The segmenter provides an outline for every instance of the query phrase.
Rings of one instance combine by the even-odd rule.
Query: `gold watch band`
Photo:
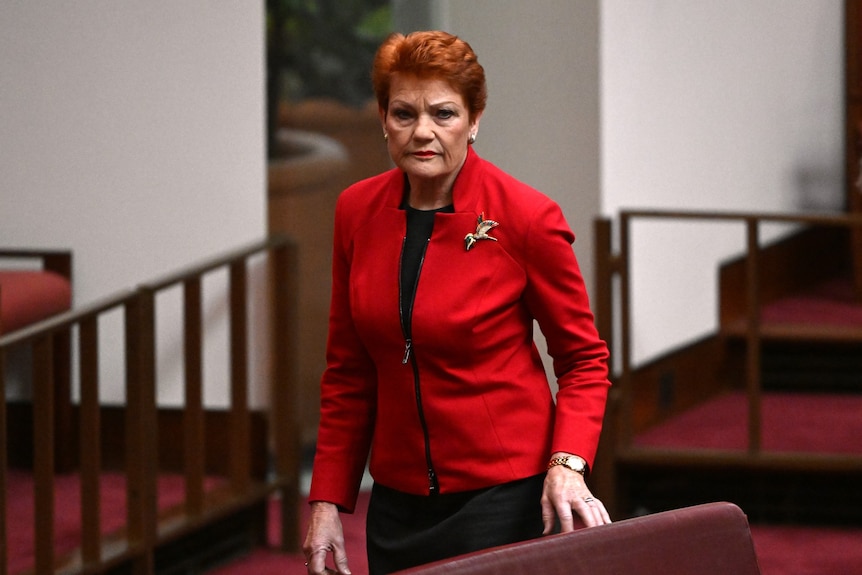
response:
[[[585,476],[587,467],[586,461],[581,457],[574,455],[567,456],[557,457],[549,461],[547,469],[560,465],[579,473],[583,476]]]

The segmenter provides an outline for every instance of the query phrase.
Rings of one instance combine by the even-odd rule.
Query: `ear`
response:
[[[386,120],[387,114],[386,110],[382,107],[378,107],[378,113],[380,120],[382,129],[385,131]]]

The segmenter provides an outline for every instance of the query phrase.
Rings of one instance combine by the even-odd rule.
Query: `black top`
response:
[[[400,301],[402,313],[402,319],[405,329],[409,329],[412,310],[412,304],[426,245],[430,239],[432,232],[436,213],[454,213],[454,206],[450,205],[432,210],[421,210],[410,207],[405,200],[403,207],[406,213],[407,223],[407,230],[402,252],[400,276],[401,285],[400,294]]]

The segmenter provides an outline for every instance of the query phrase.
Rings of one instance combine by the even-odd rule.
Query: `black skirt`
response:
[[[528,478],[476,491],[426,496],[410,495],[375,483],[372,488],[366,526],[369,575],[384,575],[395,571],[470,552],[539,537],[543,530],[540,502],[545,473]]]

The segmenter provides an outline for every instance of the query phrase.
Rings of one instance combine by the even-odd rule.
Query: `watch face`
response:
[[[585,467],[583,462],[580,458],[576,457],[568,457],[564,465],[569,468],[575,471],[579,472],[583,472]]]

